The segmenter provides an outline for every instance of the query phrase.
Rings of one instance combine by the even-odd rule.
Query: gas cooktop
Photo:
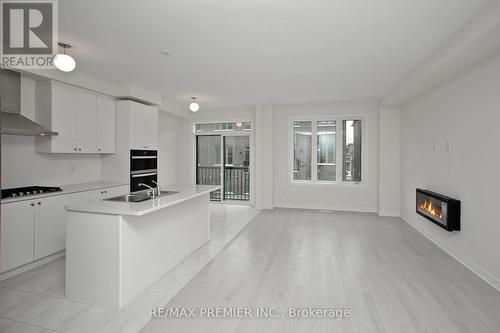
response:
[[[15,198],[29,196],[46,193],[51,192],[57,192],[63,190],[59,187],[36,186],[27,186],[29,187],[24,187],[5,189],[1,189],[1,199],[11,198]]]

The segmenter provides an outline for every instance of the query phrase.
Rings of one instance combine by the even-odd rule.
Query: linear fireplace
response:
[[[460,231],[460,220],[461,202],[457,200],[437,193],[422,189],[416,188],[416,212],[427,219],[448,231]]]

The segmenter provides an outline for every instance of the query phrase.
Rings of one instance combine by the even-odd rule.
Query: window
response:
[[[362,179],[362,119],[321,119],[319,120],[300,120],[292,122],[293,144],[293,156],[291,170],[291,180],[303,182],[332,182],[359,183]]]
[[[228,165],[233,165],[233,150],[234,146],[226,143],[226,159],[225,164]]]
[[[311,171],[312,141],[312,121],[302,121],[300,122],[295,122],[293,128],[294,126],[294,156],[293,179],[296,180],[311,180]]]
[[[194,129],[195,133],[223,132],[242,132],[242,131],[246,132],[251,131],[251,122],[233,122],[231,123],[202,123],[196,124]]]
[[[317,179],[320,181],[336,181],[336,176],[336,123],[335,121],[317,121]]]
[[[343,181],[354,182],[361,182],[361,151],[362,147],[361,140],[362,131],[361,126],[361,120],[343,120]]]

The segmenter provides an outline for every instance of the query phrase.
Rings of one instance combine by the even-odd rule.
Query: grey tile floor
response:
[[[211,208],[211,240],[206,244],[180,263],[121,310],[113,309],[75,301],[64,297],[65,273],[65,258],[59,259],[6,280],[0,282],[0,332],[11,332],[20,333],[24,332],[105,333],[115,332],[126,333],[138,332],[149,320],[149,312],[151,307],[164,306],[185,285],[229,242],[237,235],[258,212],[250,206],[225,205],[213,204]]]

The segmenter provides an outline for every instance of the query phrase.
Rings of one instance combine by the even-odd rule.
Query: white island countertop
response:
[[[114,215],[141,216],[184,202],[191,199],[220,189],[221,185],[170,185],[168,186],[161,186],[162,191],[178,191],[178,193],[147,200],[140,202],[126,202],[103,200],[94,200],[70,204],[64,207],[68,211]]]

